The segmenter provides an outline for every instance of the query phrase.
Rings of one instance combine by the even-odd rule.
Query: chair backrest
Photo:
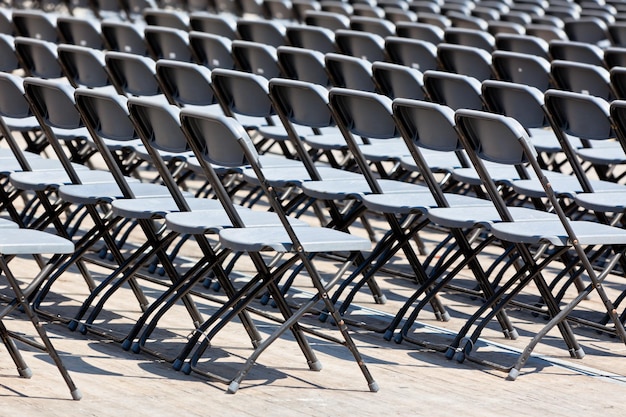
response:
[[[482,84],[482,96],[487,108],[492,112],[508,116],[516,119],[523,126],[527,129],[541,128],[545,128],[550,126],[549,122],[543,109],[544,99],[542,91],[528,85],[492,80],[485,80]]]
[[[30,38],[20,37],[16,37],[14,41],[16,53],[22,68],[29,76],[51,79],[65,77],[57,58],[57,45],[52,42]]]
[[[100,90],[78,88],[74,93],[76,106],[83,121],[108,168],[125,198],[133,198],[134,194],[127,182],[117,160],[108,148],[107,143],[120,143],[123,147],[123,143],[137,140],[138,136],[130,119],[127,104],[127,100],[124,96]]]
[[[146,8],[142,10],[143,18],[147,25],[166,27],[186,31],[190,30],[188,14],[179,12],[174,10],[169,10],[157,8]]]
[[[481,94],[481,83],[475,78],[459,74],[450,73],[439,71],[426,71],[423,78],[425,90],[430,101],[448,106],[455,110],[461,108],[466,108],[480,110],[483,108],[483,104]]]
[[[226,68],[231,69],[235,67],[235,63],[232,54],[232,42],[230,39],[214,34],[193,31],[189,33],[189,44],[197,63],[210,69],[217,68]]]
[[[48,13],[38,10],[33,10],[17,9],[12,11],[12,19],[15,29],[16,36],[20,36],[57,43],[59,40],[58,32],[56,26],[56,20],[54,14]]]
[[[0,115],[4,118],[24,118],[32,116],[32,112],[24,96],[23,78],[9,73],[0,72]]]
[[[163,91],[169,102],[180,107],[191,106],[209,106],[217,103],[211,85],[211,71],[206,67],[195,64],[169,60],[159,60],[156,64],[156,72],[159,83]]]
[[[400,22],[396,23],[396,36],[429,42],[436,45],[444,40],[444,29],[438,26],[418,21],[419,22]]]
[[[604,64],[603,59],[603,53],[602,49],[595,45],[589,43],[570,41],[554,40],[549,43],[549,51],[552,59],[565,60],[602,66]]]
[[[14,40],[13,36],[8,35],[0,33],[0,72],[12,72],[16,70],[20,67],[20,63],[16,54]]]
[[[241,19],[237,21],[237,29],[240,39],[247,41],[255,42],[268,45],[275,48],[286,44],[286,29],[284,25],[277,21],[260,19]]]
[[[423,73],[413,68],[401,65],[377,61],[372,64],[372,76],[377,87],[377,91],[393,99],[398,98],[405,98],[419,100],[426,100],[424,90]]]
[[[607,23],[603,20],[597,17],[591,16],[585,16],[574,19],[570,19],[564,20],[564,30],[570,40],[590,43],[596,45],[607,46],[609,42],[609,39]]]
[[[569,164],[572,168],[584,192],[593,192],[593,188],[575,152],[567,138],[567,135],[579,138],[584,142],[612,140],[616,137],[610,117],[609,103],[599,97],[566,91],[552,89],[547,91],[544,95],[545,108],[553,129],[566,156]]]
[[[375,34],[383,38],[394,35],[395,33],[395,25],[390,21],[384,18],[368,16],[351,16],[350,21],[350,29]]]
[[[80,184],[80,180],[65,151],[58,139],[73,139],[82,137],[84,127],[79,113],[75,106],[74,93],[75,89],[65,81],[49,80],[31,77],[26,77],[24,81],[24,90],[30,106],[57,157],[66,171],[71,183]]]
[[[323,27],[329,29],[334,32],[340,29],[349,29],[349,19],[347,16],[337,13],[313,10],[309,10],[305,12],[304,22],[308,25]]]
[[[98,49],[104,49],[104,40],[101,33],[100,26],[100,22],[93,19],[86,19],[70,16],[59,16],[57,19],[57,28],[62,42],[70,44]]]
[[[551,61],[551,73],[557,88],[580,93],[593,95],[608,100],[612,100],[615,96],[611,84],[609,71],[602,67],[577,62],[556,60]]]
[[[444,32],[444,42],[452,44],[463,45],[482,49],[488,52],[492,52],[495,47],[495,40],[494,36],[484,31],[476,29],[471,29],[456,27],[449,27]]]
[[[492,63],[497,79],[505,81],[529,85],[538,89],[544,91],[551,87],[550,63],[543,58],[528,54],[497,50],[492,53]]]
[[[385,40],[385,49],[390,61],[397,64],[408,66],[423,72],[429,70],[435,70],[439,68],[437,53],[437,47],[432,43],[418,39],[413,39],[402,37],[387,37]]]
[[[324,54],[318,51],[298,47],[282,46],[277,48],[277,56],[282,76],[290,79],[303,81],[326,86],[330,86],[330,81],[325,67]]]
[[[150,54],[154,60],[163,59],[167,59],[178,60],[186,62],[194,62],[195,58],[189,45],[188,32],[177,29],[157,26],[146,26],[144,29],[144,37]]]
[[[371,62],[378,61],[386,60],[385,49],[385,41],[381,36],[371,33],[354,30],[337,30],[335,33],[335,41],[340,52],[347,55],[367,60]]]
[[[499,21],[488,21],[488,33],[495,37],[500,34],[525,35],[525,26],[519,23],[503,21],[497,20]]]
[[[92,48],[65,44],[60,44],[57,49],[58,59],[63,69],[66,76],[72,85],[76,88],[82,86],[92,88],[102,87],[112,85],[108,73],[105,68],[104,52]]]
[[[140,30],[134,23],[119,21],[105,21],[101,23],[102,35],[105,41],[106,46],[108,50],[120,52],[137,54],[147,56],[148,52],[147,45],[144,39],[143,30]]]
[[[382,190],[365,157],[361,152],[356,137],[372,139],[384,139],[399,138],[399,133],[392,116],[391,101],[388,97],[379,94],[342,88],[332,88],[329,93],[329,102],[334,118],[344,137],[354,159],[361,173],[364,177],[373,193],[381,193]]]
[[[372,70],[370,62],[360,58],[339,54],[330,53],[325,55],[325,62],[327,71],[330,79],[333,86],[373,92],[376,89],[372,79]]]
[[[268,83],[267,79],[259,75],[240,71],[221,69],[214,69],[211,74],[212,83],[216,97],[226,115],[233,117],[237,115],[242,115],[266,118],[274,114],[274,111],[268,96]]]
[[[603,56],[604,66],[609,69],[616,67],[622,67],[626,66],[626,47],[621,47],[615,46],[613,47],[609,47],[603,50]]]
[[[452,26],[453,24],[450,18],[440,13],[433,13],[425,12],[419,14],[418,18],[418,22],[430,24],[438,27],[444,30],[447,28]]]
[[[615,94],[617,99],[623,100],[626,99],[626,68],[622,67],[615,67],[610,69],[610,75],[611,85]]]
[[[534,23],[526,26],[526,34],[528,35],[535,36],[541,38],[547,42],[550,42],[554,40],[568,40],[567,34],[560,28],[552,25],[546,24],[534,24]]]
[[[261,43],[241,40],[234,40],[231,45],[232,54],[234,59],[236,69],[247,72],[258,74],[268,78],[276,77],[282,75],[278,63],[277,50],[272,46]]]
[[[337,52],[337,47],[334,41],[334,32],[327,28],[314,26],[289,26],[286,30],[286,38],[291,46],[304,48],[318,51],[322,53]]]
[[[527,34],[523,35],[509,34],[497,34],[495,37],[496,50],[500,50],[527,54],[537,56],[549,61],[550,57],[548,50],[548,43],[541,38],[535,36],[531,36]]]
[[[162,93],[156,78],[156,62],[150,58],[144,56],[113,51],[105,53],[105,61],[113,84],[117,90],[122,92],[126,95],[147,96],[154,96]]]
[[[621,21],[617,21],[608,25],[608,35],[613,45],[618,46],[626,47],[626,22]]]
[[[473,47],[443,43],[438,45],[437,50],[437,55],[443,69],[454,73],[467,75],[476,78],[481,81],[486,79],[493,78],[493,73],[491,63],[491,54],[482,49]]]
[[[233,40],[238,38],[236,19],[226,14],[216,14],[203,11],[190,13],[189,22],[191,30],[216,35],[221,36]]]

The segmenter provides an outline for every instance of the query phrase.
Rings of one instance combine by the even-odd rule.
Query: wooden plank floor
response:
[[[0,393],[3,415],[54,416],[188,416],[228,415],[249,416],[269,415],[284,416],[298,415],[331,416],[425,415],[434,416],[464,415],[497,416],[507,415],[596,416],[616,415],[626,410],[623,399],[626,394],[626,362],[623,357],[624,346],[615,339],[579,328],[576,333],[588,354],[583,360],[571,360],[556,334],[551,333],[537,349],[537,353],[545,356],[531,359],[516,382],[506,381],[503,373],[475,363],[449,361],[440,353],[408,343],[386,342],[379,333],[353,327],[353,334],[370,370],[380,386],[379,393],[371,393],[347,350],[342,346],[312,336],[311,341],[325,368],[320,372],[311,372],[291,337],[286,336],[265,351],[235,396],[226,394],[224,385],[195,374],[188,375],[174,371],[168,362],[145,352],[136,354],[122,350],[119,344],[99,335],[70,332],[64,324],[53,320],[45,326],[84,397],[80,402],[72,401],[65,384],[47,356],[20,344],[34,375],[31,379],[19,379],[5,350],[0,349]],[[478,348],[478,356],[504,364],[512,363],[532,332],[544,323],[543,318],[512,309],[510,313],[521,334],[519,341],[507,341],[494,329],[485,330],[485,343]],[[201,364],[204,368],[230,375],[252,350],[239,324],[234,323],[220,333]],[[172,358],[189,336],[191,323],[184,309],[177,306],[160,323],[159,330],[145,347]],[[448,323],[438,322],[427,312],[420,316],[420,325],[415,326],[416,336],[446,342],[446,329],[458,329],[464,317],[477,305],[467,296],[449,292],[444,299],[454,318]],[[381,283],[390,301],[384,306],[375,305],[365,293],[356,300],[364,308],[350,313],[353,320],[361,317],[374,323],[390,319],[386,312],[395,311],[403,298],[410,294],[411,286],[397,278],[381,276]],[[81,277],[71,270],[53,287],[54,291],[43,307],[61,316],[71,315],[85,295],[86,289]],[[123,290],[111,300],[96,327],[112,331],[111,335],[122,334],[138,315],[138,306],[128,290]],[[34,333],[17,312],[7,323],[8,328],[30,335]],[[28,278],[37,269],[31,261],[17,259],[14,264],[21,277]],[[337,336],[333,327],[312,317],[306,321],[325,332]],[[270,331],[273,324],[257,317],[260,331]],[[105,270],[92,266],[96,277]],[[211,307],[198,298],[202,309]],[[588,303],[599,303],[596,296]]]

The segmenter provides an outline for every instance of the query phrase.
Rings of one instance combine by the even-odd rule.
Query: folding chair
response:
[[[369,248],[369,241],[326,228],[292,227],[277,201],[276,196],[263,179],[263,172],[258,163],[256,151],[245,131],[230,119],[208,116],[189,111],[183,111],[181,118],[182,124],[190,144],[199,157],[211,163],[238,166],[245,158],[255,170],[272,207],[280,217],[283,228],[248,228],[236,217],[236,212],[227,206],[227,201],[222,200],[230,217],[237,222],[236,227],[220,232],[220,243],[236,251],[246,251],[255,261],[257,268],[262,275],[266,275],[267,268],[260,257],[260,252],[269,249],[283,253],[293,253],[293,262],[301,263],[305,268],[316,291],[312,299],[304,304],[282,325],[271,335],[265,339],[247,360],[245,365],[229,383],[228,392],[233,393],[237,391],[243,379],[263,351],[287,330],[297,328],[299,319],[321,300],[335,319],[345,343],[353,355],[368,384],[369,389],[374,392],[378,390],[378,386],[371,376],[350,336],[346,325],[328,298],[328,290],[342,278],[343,268],[324,286],[311,258],[312,254],[337,250],[344,251],[359,251]],[[211,141],[218,138],[231,141],[227,152],[213,153],[214,147]],[[319,364],[310,350],[303,348],[312,369],[319,369]],[[219,145],[222,150],[226,150],[223,146]]]
[[[402,8],[396,8],[390,7],[385,9],[384,10],[384,17],[388,20],[395,24],[406,22],[417,22],[417,15],[414,11]]]
[[[193,199],[186,193],[182,193],[176,184],[177,193],[172,193],[173,179],[160,156],[154,152],[150,154],[166,186],[159,186],[155,184],[143,184],[139,187],[127,183],[112,154],[112,145],[124,146],[124,142],[137,140],[134,126],[130,119],[126,98],[93,90],[80,89],[75,92],[78,107],[85,122],[100,150],[107,165],[115,175],[122,194],[121,198],[129,200],[124,202],[120,201],[113,207],[114,213],[136,218],[143,228],[153,226],[149,224],[150,219],[164,216],[169,212],[197,210],[206,216],[220,209],[219,203],[210,199]],[[160,255],[164,268],[173,280],[172,286],[164,291],[154,302],[147,306],[131,330],[122,341],[122,348],[127,349],[132,348],[132,343],[136,334],[153,313],[163,307],[163,303],[184,285],[190,285],[189,280],[196,282],[204,276],[205,261],[212,265],[207,269],[214,269],[216,277],[228,295],[233,291],[222,271],[215,265],[219,260],[207,241],[198,242],[206,257],[187,273],[178,278],[170,261]],[[109,276],[87,299],[75,317],[72,324],[74,328],[97,294],[105,290],[107,285],[111,284],[87,319],[84,325],[88,326],[92,324],[104,303],[120,285],[132,278],[133,274],[156,253],[161,252],[178,233],[171,233],[160,237],[156,233],[147,233],[147,239],[150,243],[135,251],[131,257],[133,262],[128,261]],[[195,324],[200,322],[200,317],[195,310],[187,292],[178,292],[175,301],[183,300]],[[254,341],[260,339],[246,313],[239,315]],[[152,324],[154,329],[158,320],[175,302],[171,302],[160,314]],[[165,134],[173,133],[165,128],[171,120],[165,117],[162,127]],[[71,191],[66,188],[62,191],[64,195]],[[167,112],[159,117],[168,116]],[[138,128],[144,129],[143,123]]]
[[[340,15],[346,16],[347,17],[351,16],[354,12],[353,6],[350,4],[345,2],[334,0],[324,0],[320,3],[321,11],[329,13],[334,13]]]
[[[599,66],[603,66],[604,65],[602,49],[593,44],[585,42],[578,42],[567,40],[554,40],[549,43],[549,52],[553,60],[565,60]]]
[[[487,22],[483,19],[478,17],[472,16],[464,11],[452,10],[446,13],[446,17],[451,21],[453,27],[487,31],[488,26]],[[446,7],[444,4],[444,8]]]
[[[483,109],[483,104],[480,91],[481,83],[476,79],[466,75],[443,72],[444,71],[425,71],[423,74],[424,86],[427,96],[430,101],[440,104],[444,104],[453,109],[465,108],[476,109]]]
[[[35,343],[22,336],[8,330],[5,326],[4,322],[0,321],[0,333],[5,346],[16,366],[21,377],[31,378],[32,372],[23,359],[13,340],[24,342],[46,352],[57,367],[71,392],[72,400],[80,400],[83,396],[71,378],[39,319],[33,310],[28,299],[36,289],[38,289],[53,271],[49,264],[42,269],[24,289],[17,278],[9,267],[9,260],[15,256],[26,255],[57,254],[67,254],[72,252],[74,247],[71,241],[62,238],[45,232],[33,230],[8,227],[3,227],[0,242],[0,268],[15,296],[0,311],[0,317],[4,318],[19,307],[31,322],[36,330],[42,344]]]
[[[529,267],[528,276],[544,274],[544,266],[553,259],[551,255],[539,263],[533,260],[529,245],[547,243],[554,247],[554,252],[574,252],[572,255],[577,257],[577,266],[585,271],[591,282],[587,288],[576,296],[562,309],[550,311],[551,318],[547,325],[535,335],[514,365],[509,368],[508,379],[513,380],[519,375],[521,368],[529,357],[533,349],[552,328],[559,326],[565,337],[563,325],[567,325],[566,318],[590,292],[596,289],[609,315],[614,323],[616,333],[622,341],[626,341],[626,333],[619,318],[601,283],[623,255],[621,248],[625,237],[623,229],[591,222],[569,220],[561,208],[560,203],[535,158],[535,153],[523,128],[513,119],[494,114],[467,110],[458,110],[455,116],[464,146],[488,190],[490,197],[499,210],[504,221],[493,225],[491,229],[492,233],[500,239],[514,243]],[[513,221],[502,201],[501,196],[484,168],[481,160],[489,160],[512,164],[519,164],[527,161],[539,179],[553,208],[558,216],[558,220],[519,222]],[[603,249],[611,249],[614,253],[609,259],[604,270],[598,271],[591,264],[592,254],[588,249],[592,246],[599,246]],[[582,349],[575,340],[566,341],[573,357],[583,357]]]
[[[492,53],[492,64],[498,80],[528,85],[534,87],[543,92],[553,86],[550,69],[550,62],[543,58],[526,53],[520,53],[497,50]]]
[[[373,192],[363,196],[363,204],[371,210],[383,213],[388,220],[392,229],[379,243],[368,261],[372,265],[365,277],[366,279],[388,260],[390,255],[402,249],[410,259],[412,253],[403,246],[422,228],[430,222],[422,217],[429,209],[447,201],[453,206],[462,206],[471,211],[471,206],[485,206],[485,201],[471,197],[454,194],[444,194],[437,184],[435,192],[430,185],[421,192],[416,189],[412,191],[387,193]],[[341,89],[333,89],[330,93],[330,103],[342,119],[337,125],[348,130],[353,134],[383,139],[395,136],[396,124],[392,118],[391,101],[385,97],[365,92]],[[434,285],[437,277],[446,272],[447,268],[438,266],[433,268],[433,275],[420,276],[419,269],[424,266],[411,263],[422,291]],[[455,235],[459,245],[464,245],[464,252],[467,262],[473,262],[473,268],[479,268],[478,264],[474,262],[469,243],[461,234]],[[476,269],[477,278],[484,290],[489,294],[489,284],[483,272]],[[385,330],[386,337],[390,337],[398,321],[394,320]],[[354,288],[342,305],[340,311],[344,311],[354,295]],[[437,308],[436,291],[429,295],[425,303],[431,302]],[[431,171],[427,159],[430,154],[425,156],[423,169]],[[388,218],[398,216],[403,220],[398,225]],[[509,322],[504,332],[508,335],[512,328]],[[437,317],[446,320],[447,312],[442,316],[435,310]],[[446,279],[451,279],[455,275],[453,271]],[[435,180],[431,175],[426,181]],[[367,119],[377,121],[371,124]]]
[[[367,60],[371,62],[378,61],[382,61],[386,60],[384,39],[380,36],[372,33],[353,30],[346,30],[342,29],[335,31],[335,43],[337,44],[339,52],[351,56]]]
[[[451,19],[446,16],[439,13],[433,13],[425,12],[420,14],[418,18],[418,23],[425,23],[433,25],[438,27],[444,30],[448,27],[453,26]]]
[[[192,50],[189,45],[188,32],[177,29],[149,25],[144,28],[144,36],[150,55],[154,60],[163,59],[167,59],[178,60],[186,62],[196,62],[197,60],[194,56]]]
[[[232,55],[231,40],[221,36],[201,32],[193,31],[189,33],[189,43],[195,57],[197,63],[210,69],[217,68],[223,68],[232,69],[236,66]]]
[[[437,57],[437,49],[435,45],[429,42],[420,40],[401,37],[387,37],[385,40],[385,50],[390,62],[410,67],[424,72],[428,70],[434,70],[439,69],[439,63]]]
[[[143,26],[129,22],[109,21],[103,21],[101,24],[102,35],[106,46],[109,51],[113,51],[136,54],[144,56],[148,56],[148,47],[144,39],[143,30]]]
[[[381,7],[363,3],[353,5],[353,17],[363,17],[381,19],[385,19],[385,9]]]
[[[444,30],[438,26],[421,22],[398,22],[396,25],[396,36],[429,42],[434,45],[443,42],[444,34]]]
[[[475,78],[481,81],[487,79],[493,78],[493,72],[491,64],[491,54],[479,48],[452,44],[442,43],[437,46],[437,55],[442,69],[453,73],[467,75]]]
[[[337,47],[334,41],[334,32],[327,28],[314,26],[290,26],[286,28],[286,38],[291,46],[304,48],[321,52],[322,53],[337,52]]]
[[[101,33],[100,22],[92,19],[86,19],[69,16],[59,16],[57,19],[57,28],[60,38],[63,43],[103,50],[104,46],[104,40]]]

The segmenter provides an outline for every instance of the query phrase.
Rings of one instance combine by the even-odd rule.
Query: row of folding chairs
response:
[[[206,347],[205,345],[204,347]]]

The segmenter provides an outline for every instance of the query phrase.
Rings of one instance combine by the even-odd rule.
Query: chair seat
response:
[[[439,152],[422,149],[421,152],[428,165],[433,172],[450,172],[456,169],[460,169],[462,167],[457,156],[453,153],[449,152]],[[412,156],[409,155],[400,157],[399,161],[402,167],[407,170],[415,172],[419,171],[419,168],[415,162],[415,160]]]
[[[255,252],[267,250],[274,250],[280,252],[292,252],[294,248],[292,241],[283,227],[253,227],[249,228],[233,228],[221,230],[219,234],[221,243],[225,246],[235,251],[246,251]],[[312,253],[317,252],[348,251],[369,250],[372,244],[369,240],[332,229],[316,227],[295,227],[294,230],[304,252]]]
[[[576,152],[580,158],[593,164],[602,165],[606,165],[621,164],[626,162],[626,155],[620,144],[616,142],[611,142],[601,146],[596,146],[589,148],[579,148]]]
[[[408,214],[414,212],[427,212],[432,208],[437,207],[437,203],[431,193],[395,193],[369,194],[362,197],[363,203],[368,209],[384,213]],[[474,207],[487,207],[492,206],[492,202],[474,197],[449,193],[443,194],[451,207],[460,206],[472,211]]]
[[[489,202],[489,206],[450,207],[442,208],[434,208],[428,211],[427,216],[432,222],[441,226],[452,228],[472,228],[478,225],[485,227],[490,228],[493,223],[500,222],[501,218],[495,207]],[[529,208],[519,207],[508,207],[509,212],[515,221],[558,220],[555,214]]]
[[[519,242],[529,244],[550,243],[557,246],[570,246],[570,239],[562,223],[558,220],[550,221],[551,220],[542,221],[516,222],[502,222],[493,224],[491,228],[492,233],[499,239],[507,241]],[[572,227],[575,235],[581,245],[621,245],[626,244],[626,230],[594,222],[580,221],[570,221],[569,223]]]
[[[29,229],[9,228],[4,230],[0,236],[0,254],[7,255],[34,254],[65,254],[74,252],[74,246],[72,242],[56,235],[36,230]]]
[[[286,129],[282,125],[276,125],[260,126],[258,129],[259,134],[265,138],[272,139],[278,141],[285,141],[289,139]],[[302,126],[295,126],[297,134],[301,137],[308,136],[312,134],[312,129],[308,127]]]
[[[590,193],[578,193],[574,198],[575,202],[580,206],[586,209],[600,212],[615,213],[620,213],[626,210],[626,192],[622,190],[623,191],[601,191]]]
[[[392,161],[400,159],[401,157],[410,155],[409,151],[403,139],[392,139],[390,140],[384,140],[374,141],[374,143],[360,145],[360,150],[367,160],[374,162]]]
[[[11,183],[16,187],[20,189],[38,191],[59,188],[60,186],[72,183],[67,173],[63,170],[57,170],[51,171],[47,170],[44,171],[15,172],[11,174],[10,179]],[[82,184],[87,184],[110,183],[114,182],[113,176],[107,171],[84,169],[77,171]]]
[[[557,173],[548,177],[552,187],[557,196],[566,196],[570,198],[575,198],[575,195],[584,191],[576,177]],[[532,197],[545,197],[545,192],[540,182],[536,179],[531,179],[527,180],[520,180],[514,181],[510,184],[517,193]],[[626,191],[626,186],[608,181],[594,180],[590,180],[590,183],[594,190],[601,192],[608,191]]]
[[[119,187],[116,183],[101,183],[99,184],[73,184],[61,186],[58,191],[60,197],[65,201],[77,204],[87,204],[110,203],[115,200],[125,198]],[[171,198],[171,194],[167,187],[157,184],[148,183],[130,182],[129,185],[133,193],[135,198]],[[187,193],[186,197],[192,197],[192,193]]]
[[[302,164],[296,166],[289,160],[282,165],[274,166],[264,166],[263,172],[267,180],[273,187],[300,186],[311,181],[311,177],[306,169]],[[346,181],[350,181],[356,178],[363,178],[358,174],[326,166],[320,166],[317,170],[323,181],[332,181],[337,180]],[[253,170],[253,168],[244,169],[242,173],[245,181],[258,186],[258,180]]]
[[[7,219],[0,218],[0,229],[17,229],[18,227],[18,225],[12,221]]]
[[[338,131],[335,133],[326,133],[319,135],[311,135],[303,137],[303,141],[313,148],[323,150],[338,150],[347,148],[347,144],[345,139],[341,133]]]
[[[360,198],[364,195],[371,194],[371,188],[365,179],[361,175],[358,178],[338,181],[307,181],[302,184],[302,189],[305,194],[314,198],[326,200],[339,200],[349,198]],[[426,186],[399,181],[389,180],[382,179],[377,181],[384,194],[391,193],[425,193],[430,194],[429,190]]]
[[[217,233],[222,229],[232,227],[232,223],[224,210],[220,209],[218,210],[201,210],[186,212],[173,212],[166,215],[166,224],[169,229],[178,233],[185,234],[198,234]],[[240,206],[236,206],[237,212],[246,227],[266,227],[271,226],[278,227],[282,227],[282,223],[276,214],[271,212],[256,211]],[[306,223],[298,219],[289,218],[291,226],[308,226]]]
[[[170,197],[157,198],[123,199],[115,200],[111,203],[114,215],[126,218],[142,219],[163,218],[169,213],[179,211],[179,208],[175,201]],[[216,200],[200,198],[187,198],[186,201],[191,210],[222,210],[221,204]]]

